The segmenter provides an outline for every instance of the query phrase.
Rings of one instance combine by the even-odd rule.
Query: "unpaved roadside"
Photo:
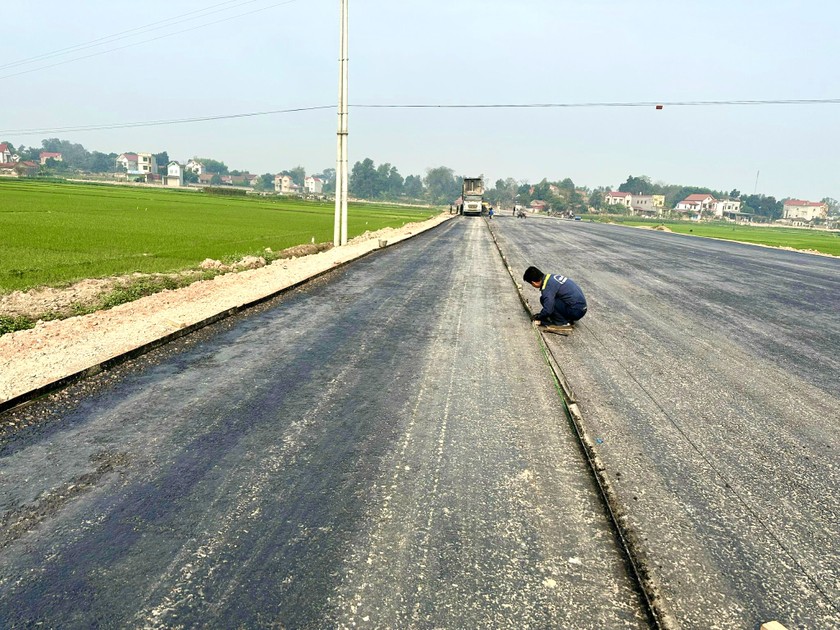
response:
[[[382,239],[390,245],[436,226],[453,217],[447,213],[423,222],[408,224],[400,228],[388,228],[356,237],[345,246],[298,258],[278,260],[265,267],[221,275],[175,290],[167,290],[106,310],[66,319],[40,322],[34,328],[0,336],[0,404],[141,347],[228,310],[257,301],[379,248]]]

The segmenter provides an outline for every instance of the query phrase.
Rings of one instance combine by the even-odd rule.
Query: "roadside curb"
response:
[[[562,398],[567,417],[574,429],[582,452],[599,490],[605,508],[645,601],[650,619],[660,630],[675,630],[679,628],[679,624],[664,604],[659,583],[647,569],[646,555],[639,544],[636,533],[627,526],[624,511],[609,478],[606,474],[606,469],[595,450],[595,442],[588,433],[574,392],[547,342],[545,335],[537,327],[533,327],[545,359],[553,375],[558,391]],[[531,315],[531,310],[520,285],[503,251],[490,222],[486,221],[491,237],[516,289],[523,308],[527,314]]]
[[[331,267],[324,269],[265,295],[226,309],[124,352],[32,389],[13,396],[0,402],[0,414],[30,403],[42,397],[82,380],[113,368],[224,319],[243,312],[302,286],[316,279],[386,248],[393,247],[419,235],[437,228],[455,217],[447,217],[436,224],[414,231],[394,242],[379,240],[378,246],[342,261],[333,263]]]

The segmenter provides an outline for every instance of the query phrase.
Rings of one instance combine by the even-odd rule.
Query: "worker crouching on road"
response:
[[[571,326],[585,315],[587,311],[587,305],[585,297],[581,289],[575,282],[565,276],[557,274],[553,275],[544,273],[534,266],[529,266],[522,279],[541,291],[540,300],[542,310],[531,317],[531,321],[539,321],[541,325]]]

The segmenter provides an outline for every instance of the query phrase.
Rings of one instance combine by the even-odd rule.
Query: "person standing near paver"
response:
[[[531,266],[526,269],[523,277],[524,281],[541,290],[540,301],[543,310],[531,316],[531,321],[539,321],[541,326],[553,326],[571,329],[574,323],[582,318],[587,313],[587,305],[585,297],[579,286],[568,277],[558,274],[545,274],[538,268]]]

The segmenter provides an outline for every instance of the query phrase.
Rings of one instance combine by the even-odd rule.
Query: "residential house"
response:
[[[138,169],[145,175],[153,174],[154,175],[158,174],[158,167],[155,156],[149,153],[137,153],[138,161]]]
[[[826,219],[828,214],[828,205],[822,202],[815,202],[793,199],[789,199],[783,203],[783,218],[788,219],[793,221],[798,220],[809,222],[819,219]]]
[[[532,200],[529,205],[532,211],[537,212],[542,212],[547,210],[549,206],[547,202],[543,200]]]
[[[63,161],[62,154],[59,152],[40,152],[39,156],[40,164],[45,165],[48,159],[52,159],[56,161]]]
[[[0,143],[0,163],[12,163],[12,158],[13,152],[11,147],[6,143]]]
[[[200,184],[208,185],[212,183],[212,180],[215,174],[211,173],[203,172],[198,175],[198,180]]]
[[[295,184],[291,176],[287,174],[279,174],[275,176],[274,185],[275,191],[281,194],[293,194],[299,191],[299,186]]]
[[[252,179],[255,177],[246,171],[236,175],[221,175],[222,184],[229,185],[246,186],[251,184]]]
[[[38,174],[40,167],[38,163],[33,161],[14,161],[8,162],[0,163],[0,176],[21,177],[34,177]]]
[[[665,199],[664,195],[630,195],[630,206],[635,214],[643,216],[657,216],[661,215],[665,204]]]
[[[712,210],[717,218],[721,219],[725,219],[730,215],[741,214],[741,201],[737,199],[716,199],[712,206]]]
[[[185,169],[191,171],[198,175],[200,175],[206,171],[203,163],[195,159],[191,159],[186,162]]]
[[[135,153],[123,153],[116,158],[116,164],[118,168],[121,168],[130,174],[136,174],[138,171],[138,155]]]
[[[155,179],[147,176],[159,174],[155,156],[149,153],[123,153],[116,158],[116,162],[117,166],[123,168],[129,177],[148,179]]]
[[[322,194],[324,184],[323,180],[317,177],[311,176],[305,177],[305,182],[304,186],[307,193],[312,194]]]
[[[712,195],[702,193],[698,194],[692,194],[676,204],[675,210],[681,213],[689,215],[692,220],[700,220],[703,212],[712,212],[716,201],[717,201]]]
[[[716,200],[712,207],[713,212],[715,217],[721,219],[736,220],[740,220],[751,215],[746,215],[740,212],[741,208],[741,204],[740,200],[724,199],[726,200]]]
[[[604,198],[604,205],[623,205],[628,207],[632,207],[632,193],[616,191],[609,191]]]
[[[183,187],[185,183],[184,178],[185,167],[176,161],[170,161],[167,166],[166,174],[163,179],[164,186],[171,187]]]

